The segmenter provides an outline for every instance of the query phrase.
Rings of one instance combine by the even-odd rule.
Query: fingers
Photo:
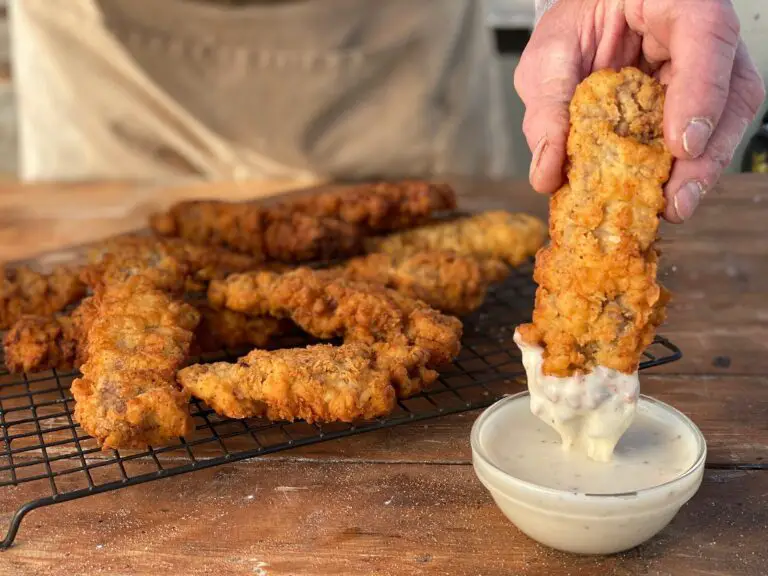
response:
[[[746,129],[757,113],[765,98],[765,90],[763,82],[747,52],[744,44],[740,40],[738,44],[725,107],[715,130],[703,154],[697,158],[677,160],[666,188],[667,205],[665,215],[669,221],[678,223],[690,218],[702,197],[715,183],[724,169],[729,165],[736,149],[744,135]]]
[[[523,131],[533,155],[529,175],[530,183],[537,192],[553,193],[563,182],[563,169],[566,157],[566,144],[569,127],[568,105],[577,85],[581,78],[581,54],[575,32],[564,25],[557,5],[542,18],[522,56],[514,76],[515,88],[526,107],[523,123]]]
[[[728,99],[732,69],[739,38],[739,21],[731,2],[727,0],[629,0],[632,5],[628,13],[630,27],[639,27],[645,36],[643,48],[648,61],[671,60],[671,73],[666,99],[664,119],[665,138],[672,153],[679,159],[698,158],[703,154],[720,121]]]

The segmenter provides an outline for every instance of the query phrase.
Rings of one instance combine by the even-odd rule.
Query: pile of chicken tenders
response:
[[[480,307],[490,286],[537,252],[547,238],[545,224],[529,215],[499,211],[445,218],[456,210],[456,195],[449,186],[417,180],[359,185],[313,194],[272,206],[214,201],[183,202],[150,219],[151,235],[118,236],[92,248],[86,265],[42,274],[23,267],[3,271],[0,297],[0,329],[4,329],[5,363],[10,372],[79,369],[80,375],[72,382],[76,421],[105,448],[138,448],[166,443],[195,430],[188,404],[193,395],[221,415],[232,418],[264,417],[272,420],[351,421],[385,416],[394,409],[398,398],[412,396],[434,383],[440,367],[453,361],[461,347],[462,323],[458,318]],[[189,364],[200,353],[224,349],[253,349],[236,362]],[[276,348],[282,335],[299,329],[316,340],[340,340],[298,348]]]

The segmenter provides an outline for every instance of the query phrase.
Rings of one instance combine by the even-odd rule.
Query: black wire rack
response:
[[[19,486],[18,509],[0,510],[0,518],[8,519],[8,528],[0,549],[6,549],[13,543],[24,516],[35,509],[198,470],[303,446],[451,414],[487,407],[504,395],[521,390],[526,385],[520,354],[512,339],[515,326],[529,319],[535,289],[529,264],[517,270],[506,282],[490,292],[483,307],[465,320],[463,347],[460,355],[431,388],[409,399],[399,401],[396,410],[388,417],[352,425],[345,424],[311,425],[304,422],[269,422],[261,419],[235,420],[220,417],[200,401],[193,400],[190,407],[196,426],[194,434],[173,444],[144,450],[104,450],[73,421],[74,403],[69,390],[70,383],[78,374],[52,371],[21,376],[9,374],[3,363],[0,369],[0,426],[2,434],[2,450],[0,454],[0,491]],[[663,337],[657,337],[639,368],[645,369],[675,361],[681,357],[680,350]],[[193,359],[202,362],[237,359],[237,351],[226,351]]]

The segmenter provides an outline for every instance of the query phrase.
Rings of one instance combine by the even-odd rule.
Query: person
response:
[[[418,176],[446,173],[504,176],[515,172],[504,106],[502,80],[480,1],[472,0],[82,0],[11,0],[12,63],[19,111],[20,174],[23,179],[161,179],[193,177],[211,179],[351,179]]]
[[[11,0],[14,78],[18,93],[21,173],[24,179],[201,177],[208,178],[372,178],[453,174],[501,177],[516,174],[512,136],[507,128],[502,82],[480,0],[162,0]],[[529,178],[536,191],[551,193],[562,183],[568,122],[567,106],[577,83],[597,68],[637,65],[669,84],[665,112],[665,138],[677,161],[667,187],[667,219],[678,223],[690,217],[701,198],[715,183],[765,96],[764,85],[740,38],[738,20],[729,0],[535,0],[538,22],[515,73],[514,84],[526,107],[523,131],[533,154]]]
[[[738,18],[730,0],[537,0],[538,22],[515,72],[515,87],[526,107],[523,130],[533,154],[529,175],[532,186],[539,192],[552,193],[562,184],[568,126],[568,103],[579,81],[593,71],[603,68],[636,65],[668,85],[664,113],[664,138],[676,161],[665,189],[667,200],[666,219],[678,223],[690,218],[702,198],[714,185],[722,172],[730,163],[735,150],[765,99],[765,86],[740,37]]]

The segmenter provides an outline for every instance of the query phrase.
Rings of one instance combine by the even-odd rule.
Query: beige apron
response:
[[[499,70],[480,0],[304,0],[228,5],[180,0],[11,0],[14,78],[19,102],[21,177],[30,179],[137,178],[163,179],[192,176],[215,178],[389,177],[444,174],[507,176],[514,171]]]

